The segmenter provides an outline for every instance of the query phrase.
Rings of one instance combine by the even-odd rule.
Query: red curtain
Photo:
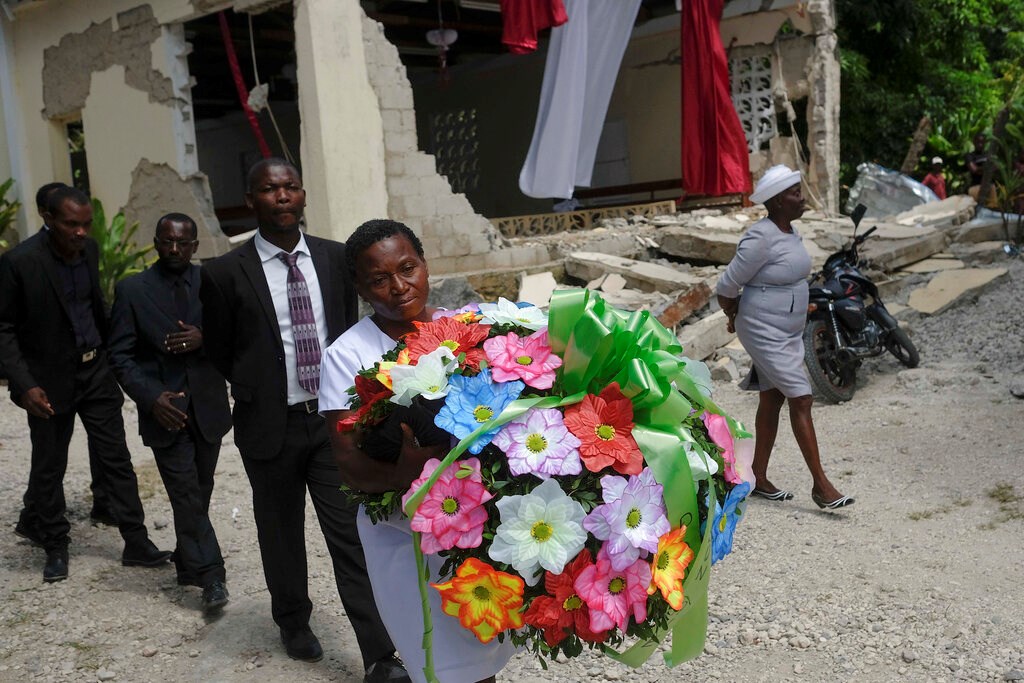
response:
[[[730,80],[725,52],[721,40],[719,26],[724,0],[683,0],[681,16],[682,89],[682,170],[683,188],[688,194],[714,196],[737,193],[749,193],[751,188],[747,142],[730,95]]]

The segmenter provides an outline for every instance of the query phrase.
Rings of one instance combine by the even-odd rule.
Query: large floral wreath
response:
[[[373,367],[360,373],[352,389],[354,413],[336,427],[344,431],[358,424],[372,432],[397,419],[408,421],[407,410],[425,411],[434,423],[416,431],[422,442],[433,429],[455,445],[443,460],[431,459],[407,493],[353,494],[374,520],[403,513],[409,516],[421,578],[426,553],[444,558],[440,581],[429,585],[441,595],[443,611],[485,643],[503,636],[545,658],[579,655],[586,644],[634,667],[643,663],[670,631],[674,640],[664,659],[671,666],[700,655],[706,631],[709,566],[731,551],[733,533],[751,487],[749,434],[711,401],[711,381],[706,365],[683,357],[676,338],[645,312],[627,313],[608,306],[593,291],[569,290],[553,294],[549,316],[535,306],[508,302],[470,306],[423,324]],[[424,623],[430,625],[426,580],[420,579]],[[434,680],[428,628],[424,628],[428,680]],[[637,641],[624,651],[618,649],[627,638]]]

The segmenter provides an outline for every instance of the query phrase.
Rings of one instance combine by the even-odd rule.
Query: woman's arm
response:
[[[426,462],[432,458],[442,458],[449,449],[445,445],[422,447],[417,445],[410,427],[402,423],[403,440],[398,459],[394,464],[370,458],[359,446],[362,436],[360,428],[346,432],[338,432],[337,423],[353,411],[332,410],[324,413],[328,426],[333,454],[344,483],[351,488],[368,493],[379,493],[392,490],[405,491],[415,479],[419,477]]]
[[[735,332],[734,321],[738,311],[739,301],[739,297],[727,297],[718,293],[717,300],[720,307],[727,317],[727,331],[731,333]]]

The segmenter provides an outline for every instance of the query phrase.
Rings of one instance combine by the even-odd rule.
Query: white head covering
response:
[[[763,203],[789,188],[801,182],[801,173],[781,164],[769,168],[757,183],[750,197],[751,201],[755,203]]]
[[[938,156],[932,158],[931,162],[933,165],[936,164],[942,165],[944,163],[942,158]]]

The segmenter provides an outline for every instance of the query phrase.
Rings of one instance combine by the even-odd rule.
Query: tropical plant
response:
[[[938,154],[947,160],[947,169],[956,171],[975,134],[989,130],[999,109],[1003,106],[1016,65],[1024,61],[1024,0],[836,0],[842,78],[841,143],[841,174],[844,185],[853,181],[857,164],[869,160],[896,169],[906,154],[908,142],[922,116],[928,115],[934,125],[922,161]],[[947,186],[951,192],[963,191],[965,179],[954,173],[947,173]]]
[[[996,202],[1000,211],[1007,241],[1019,245],[1024,235],[1024,216],[1021,212],[1024,201],[1024,173],[1015,165],[1024,150],[1024,95],[1019,88],[1014,94],[1014,99],[1009,102],[1000,116],[1005,117],[1000,128],[1001,135],[993,140],[997,153],[991,158],[994,165],[993,185],[995,189]]]
[[[12,187],[14,183],[13,179],[9,179],[0,185],[0,250],[4,250],[9,246],[7,241],[3,238],[9,229],[13,226],[20,204],[17,200],[9,200],[6,196],[8,192]]]
[[[141,272],[152,260],[147,261],[147,256],[153,249],[152,244],[139,248],[133,239],[139,225],[137,221],[128,226],[123,212],[119,212],[107,223],[101,200],[92,198],[93,218],[91,235],[99,247],[99,267],[100,285],[106,302],[109,307],[112,302],[116,283],[128,276]]]

